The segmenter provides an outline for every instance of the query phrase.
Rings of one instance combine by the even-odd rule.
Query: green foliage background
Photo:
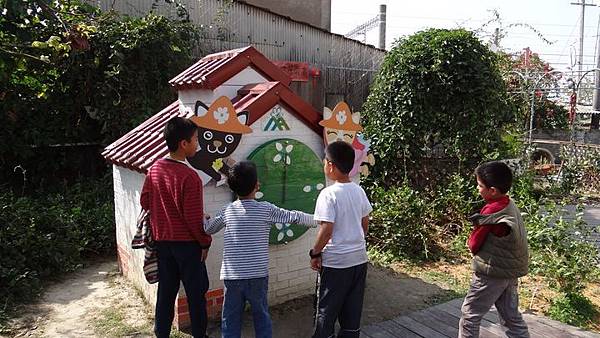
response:
[[[372,143],[372,149],[379,158],[373,169],[372,179],[387,186],[403,182],[406,173],[411,179],[415,171],[421,170],[435,146],[444,148],[444,156],[456,159],[463,163],[476,162],[495,150],[500,142],[500,126],[512,119],[511,110],[505,86],[497,65],[497,57],[470,32],[465,30],[430,29],[398,40],[386,57],[363,109],[365,133]],[[459,167],[452,164],[447,170],[446,177]]]

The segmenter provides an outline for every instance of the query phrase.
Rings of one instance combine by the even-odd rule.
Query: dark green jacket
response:
[[[479,251],[473,256],[472,263],[472,269],[477,273],[494,278],[517,278],[526,275],[528,272],[529,261],[527,235],[522,216],[518,208],[511,199],[507,207],[495,213],[487,215],[476,215],[471,219],[480,224],[495,224],[504,223],[510,227],[510,233],[506,236],[502,237],[498,237],[491,233],[488,234],[487,238]]]

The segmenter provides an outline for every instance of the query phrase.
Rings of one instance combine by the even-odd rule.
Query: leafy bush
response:
[[[369,233],[370,240],[373,244],[397,257],[427,257],[430,251],[435,249],[434,235],[437,230],[432,226],[434,222],[429,212],[426,198],[418,192],[405,185],[395,188],[391,188],[386,191],[382,189],[375,190],[372,195],[372,200],[375,201]]]
[[[387,186],[401,184],[407,173],[422,172],[424,164],[441,150],[443,156],[459,160],[444,166],[446,178],[466,163],[475,164],[488,153],[495,150],[500,141],[500,125],[512,118],[505,86],[498,69],[496,56],[470,32],[463,30],[430,29],[399,40],[387,54],[363,109],[365,133],[370,139],[372,148],[378,159],[370,179]],[[412,175],[407,175],[412,184]]]
[[[0,131],[0,181],[5,182],[12,178],[12,169],[19,164],[28,171],[31,185],[39,186],[38,180],[44,179],[58,181],[63,178],[71,179],[72,158],[68,156],[74,148],[68,146],[63,153],[55,154],[52,145],[77,144],[96,144],[95,151],[114,140],[173,101],[176,97],[167,81],[193,62],[192,54],[200,52],[197,45],[200,29],[188,21],[174,20],[152,14],[137,18],[101,11],[80,1],[9,1],[0,6],[0,11],[7,10],[0,18],[0,96],[2,133]],[[102,162],[97,155],[93,160]]]
[[[582,217],[581,207],[577,207],[577,211],[574,215],[563,205],[557,205],[552,202],[547,202],[539,212],[527,215],[526,220],[530,250],[530,268],[533,273],[547,277],[551,287],[564,294],[579,293],[585,288],[587,283],[597,279],[600,274],[599,264],[600,260],[598,249],[594,244],[587,241],[592,232],[599,231],[587,225]],[[574,218],[566,218],[570,213]]]
[[[551,318],[565,323],[579,327],[586,327],[594,319],[598,312],[593,303],[584,296],[579,293],[568,293],[552,300],[551,305],[547,313]]]
[[[111,252],[115,247],[114,217],[112,186],[108,176],[103,179],[80,181],[73,187],[66,190],[40,194],[36,197],[18,197],[8,190],[0,193],[0,268],[0,298],[6,302],[3,306],[34,298],[40,290],[45,280],[57,277],[62,273],[74,270],[82,264],[84,258],[90,255]]]
[[[378,188],[371,192],[371,200],[375,201],[369,231],[369,241],[380,250],[397,257],[423,259],[430,259],[442,253],[450,255],[463,255],[466,249],[464,245],[452,240],[459,234],[463,235],[471,228],[466,217],[473,211],[478,201],[475,197],[476,191],[469,180],[455,174],[446,186],[436,191],[420,192],[411,188],[406,184],[388,189]]]
[[[600,190],[600,151],[596,149],[568,145],[561,148],[561,157],[563,157],[561,189],[565,192],[570,193],[578,193],[583,194],[588,193],[597,194]]]

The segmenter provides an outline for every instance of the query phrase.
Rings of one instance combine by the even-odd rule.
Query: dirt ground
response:
[[[48,287],[39,303],[25,306],[20,309],[20,316],[9,323],[11,332],[3,337],[152,337],[153,307],[145,303],[140,294],[131,283],[118,274],[116,262],[111,260],[96,263],[76,273],[65,277],[64,281]],[[432,283],[427,283],[419,279],[388,269],[370,266],[369,270],[363,315],[363,324],[375,323],[425,307],[443,300],[454,298],[457,294]],[[312,297],[308,296],[272,307],[274,337],[309,337],[311,333],[312,319]],[[243,337],[254,337],[250,313],[245,315]],[[219,322],[210,322],[208,334],[212,337],[220,337]],[[172,337],[190,337],[186,334],[174,333]]]

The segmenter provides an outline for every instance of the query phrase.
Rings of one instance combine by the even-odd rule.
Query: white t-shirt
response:
[[[322,190],[317,199],[314,216],[315,221],[333,222],[333,232],[331,238],[323,250],[322,261],[323,266],[335,268],[347,268],[368,262],[366,250],[365,234],[362,228],[362,218],[368,215],[372,211],[372,207],[364,191],[360,186],[353,182],[345,183],[337,182]]]

